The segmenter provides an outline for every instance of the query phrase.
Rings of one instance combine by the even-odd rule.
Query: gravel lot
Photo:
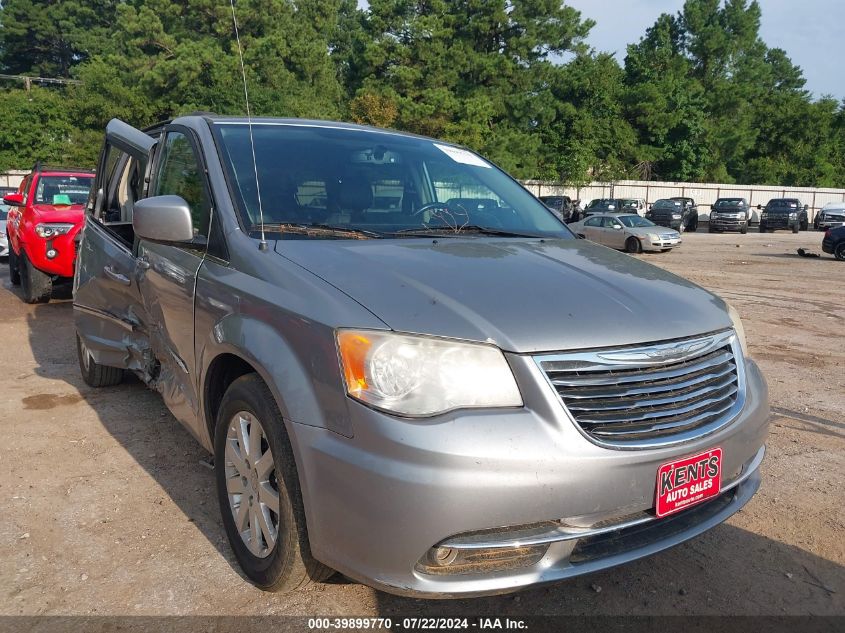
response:
[[[677,251],[640,257],[712,289],[734,305],[743,316],[751,351],[769,380],[773,418],[762,489],[743,511],[709,533],[665,553],[617,569],[509,596],[465,601],[432,602],[393,597],[340,578],[294,595],[265,594],[242,579],[226,542],[203,449],[173,420],[159,397],[134,379],[114,388],[92,391],[80,379],[74,345],[71,303],[67,300],[26,307],[10,284],[6,264],[0,265],[0,333],[4,374],[0,418],[0,614],[286,614],[355,615],[704,614],[845,614],[845,351],[841,336],[845,315],[841,281],[845,276],[845,264],[825,255],[820,259],[802,259],[793,254],[800,245],[820,251],[821,233],[781,234],[717,235],[691,234]]]

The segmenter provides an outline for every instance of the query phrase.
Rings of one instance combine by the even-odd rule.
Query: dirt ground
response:
[[[746,508],[723,525],[671,551],[609,571],[503,597],[456,601],[427,601],[397,598],[341,578],[292,595],[267,594],[249,585],[240,574],[226,542],[203,449],[173,420],[159,397],[134,379],[114,388],[94,390],[83,384],[77,366],[70,301],[27,307],[9,281],[7,265],[0,265],[0,358],[3,374],[0,414],[0,614],[204,614],[390,615],[669,614],[845,614],[845,348],[842,344],[845,304],[842,292],[845,264],[825,255],[820,259],[802,259],[793,254],[800,245],[820,251],[821,234],[687,235],[683,247],[667,254],[642,255],[643,259],[684,276],[720,294],[737,308],[744,320],[751,351],[769,380],[773,417],[762,488]]]

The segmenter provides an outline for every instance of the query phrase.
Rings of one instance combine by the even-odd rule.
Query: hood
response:
[[[677,235],[678,231],[664,226],[656,225],[657,226],[645,227],[625,227],[624,231],[629,234],[633,235],[646,236],[650,234],[665,235],[671,234],[673,235]]]
[[[74,224],[82,222],[84,215],[84,205],[79,204],[75,205],[62,205],[36,204],[32,206],[41,222],[58,222]]]
[[[732,326],[723,300],[686,280],[624,254],[580,240],[557,240],[474,238],[327,240],[286,240],[275,243],[277,253],[317,275],[365,307],[393,330],[478,341],[491,341],[504,350],[523,353],[634,344],[696,335]]]

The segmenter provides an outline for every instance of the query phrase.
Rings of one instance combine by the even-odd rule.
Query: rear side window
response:
[[[186,135],[177,131],[171,131],[167,134],[159,163],[152,195],[178,195],[187,202],[191,210],[195,235],[208,238],[211,206],[203,180],[203,173],[192,144]]]

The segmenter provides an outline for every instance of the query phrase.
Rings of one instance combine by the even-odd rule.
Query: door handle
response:
[[[137,262],[138,266],[143,270],[148,270],[151,266],[151,265],[147,257],[143,256],[139,258],[138,257]]]
[[[123,285],[128,286],[131,284],[131,280],[126,276],[116,271],[109,265],[108,265],[103,268],[104,273],[107,277]]]

